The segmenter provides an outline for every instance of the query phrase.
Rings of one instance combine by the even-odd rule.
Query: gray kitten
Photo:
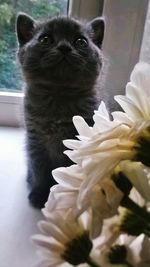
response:
[[[17,18],[17,35],[19,44],[18,55],[26,85],[24,105],[27,146],[28,170],[27,180],[30,187],[29,200],[33,206],[39,208],[43,207],[48,197],[50,187],[56,183],[50,173],[54,168],[71,165],[70,160],[63,154],[64,148],[62,143],[62,139],[75,138],[76,132],[72,122],[73,115],[82,115],[91,126],[93,112],[97,107],[99,102],[97,94],[100,89],[97,83],[103,64],[101,48],[104,32],[104,22],[102,18],[97,18],[89,23],[85,24],[68,17],[56,17],[43,22],[38,22],[34,20],[26,14],[20,13]]]

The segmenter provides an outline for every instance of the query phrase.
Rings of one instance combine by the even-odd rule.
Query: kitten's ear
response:
[[[104,19],[105,18],[100,17],[98,17],[94,19],[90,22],[90,26],[92,30],[92,39],[95,44],[96,44],[100,49],[103,41],[104,33],[105,26]]]
[[[32,37],[34,26],[35,28],[35,22],[31,17],[24,13],[19,13],[17,17],[16,23],[16,27],[17,35],[19,43],[21,46],[28,42]]]

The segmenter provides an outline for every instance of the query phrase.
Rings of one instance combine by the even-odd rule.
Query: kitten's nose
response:
[[[71,52],[72,48],[71,48],[70,44],[64,43],[60,43],[57,47],[57,49],[63,53],[64,54],[69,54],[67,53]]]

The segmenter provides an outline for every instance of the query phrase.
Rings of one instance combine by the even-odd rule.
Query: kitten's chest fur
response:
[[[41,137],[41,141],[46,147],[49,153],[53,153],[53,157],[55,155],[61,154],[64,149],[62,142],[62,140],[70,138],[75,138],[76,132],[75,128],[72,121],[72,117],[76,115],[83,116],[85,119],[90,120],[93,114],[93,109],[97,107],[96,98],[93,93],[88,95],[81,93],[79,95],[73,94],[75,95],[63,95],[53,96],[48,94],[40,95],[33,93],[31,93],[32,90],[30,89],[30,94],[27,94],[25,98],[25,104],[26,124],[29,131],[33,130]]]

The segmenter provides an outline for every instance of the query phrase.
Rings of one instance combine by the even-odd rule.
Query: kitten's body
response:
[[[100,49],[94,43],[98,42],[95,34],[90,25],[86,27],[74,20],[66,17],[55,18],[43,23],[35,23],[31,18],[23,14],[18,16],[17,27],[18,38],[20,45],[18,53],[26,83],[25,102],[25,118],[27,133],[28,174],[28,181],[30,185],[30,191],[29,198],[32,204],[37,207],[42,207],[46,201],[49,193],[49,189],[55,182],[51,176],[51,170],[60,166],[68,166],[72,163],[63,153],[64,148],[61,140],[75,138],[76,132],[72,122],[73,115],[82,115],[88,123],[92,124],[91,120],[94,109],[96,109],[98,104],[97,91],[97,87],[96,83],[99,76],[102,64],[102,57]],[[100,28],[99,39],[99,47],[103,37],[103,29]],[[102,19],[92,24],[98,26],[103,25]]]

